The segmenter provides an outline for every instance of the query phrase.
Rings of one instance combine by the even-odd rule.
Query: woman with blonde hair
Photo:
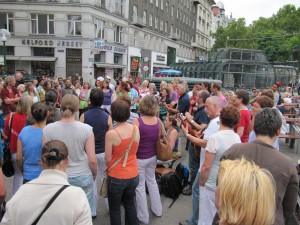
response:
[[[31,82],[30,82],[26,83],[26,84],[24,96],[30,96],[32,99],[33,103],[39,102],[40,100],[39,94],[38,93],[35,89],[35,87],[33,83]]]
[[[38,157],[41,158],[41,164],[43,170],[37,179],[35,179],[22,186],[19,190],[6,205],[7,210],[1,223],[14,225],[23,224],[36,224],[32,221],[36,221],[49,201],[59,190],[62,191],[49,208],[42,215],[38,221],[37,224],[50,225],[62,225],[66,224],[71,225],[92,225],[91,213],[88,202],[83,190],[79,187],[71,186],[68,180],[67,174],[65,172],[68,166],[69,161],[68,157],[69,155],[67,147],[62,141],[54,140],[44,144]]]
[[[145,96],[140,104],[140,109],[141,117],[134,120],[133,124],[139,127],[140,135],[140,143],[138,148],[137,153],[139,176],[139,184],[136,190],[136,194],[137,214],[139,221],[145,224],[149,224],[149,214],[148,210],[146,193],[145,188],[145,182],[147,186],[149,193],[151,205],[151,209],[155,216],[162,216],[162,205],[158,188],[157,183],[155,179],[155,170],[157,162],[156,153],[156,144],[158,140],[159,132],[163,135],[166,135],[163,124],[160,119],[155,116],[158,114],[159,108],[158,102],[155,96],[151,95]]]
[[[61,120],[47,125],[43,130],[43,143],[53,140],[59,140],[64,142],[70,150],[69,157],[69,164],[66,170],[70,184],[80,187],[84,190],[88,198],[92,213],[92,216],[96,216],[96,211],[93,187],[94,180],[97,174],[97,161],[95,153],[95,145],[92,127],[88,125],[75,120],[75,114],[79,109],[79,100],[77,96],[70,94],[68,94],[63,97],[61,104],[62,116]]]
[[[23,96],[20,100],[17,106],[16,111],[15,113],[10,113],[7,119],[5,124],[4,135],[4,140],[7,140],[9,138],[10,151],[11,151],[14,169],[15,171],[13,182],[13,194],[17,193],[16,192],[22,184],[23,182],[23,177],[21,172],[17,165],[16,161],[17,145],[18,137],[25,124],[27,117],[30,113],[32,102],[32,98],[28,96]],[[11,133],[10,130],[10,124],[11,126]],[[10,132],[10,138],[8,137]]]
[[[273,177],[268,170],[259,168],[255,163],[248,161],[244,158],[236,160],[225,160],[221,162],[218,175],[218,185],[215,198],[215,203],[220,219],[220,225],[269,225],[274,222],[275,210],[275,190]]]

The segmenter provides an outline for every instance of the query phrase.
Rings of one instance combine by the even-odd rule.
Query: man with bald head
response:
[[[193,184],[192,191],[193,211],[191,216],[188,220],[179,222],[179,225],[197,225],[199,216],[199,183],[200,171],[204,160],[205,154],[205,149],[207,141],[210,136],[218,131],[220,127],[219,116],[220,112],[223,107],[220,98],[216,96],[213,96],[206,99],[205,104],[205,110],[210,120],[206,130],[204,131],[204,135],[203,140],[192,136],[188,132],[188,127],[182,126],[183,133],[190,142],[200,146],[201,148],[200,163],[200,167],[196,177]]]

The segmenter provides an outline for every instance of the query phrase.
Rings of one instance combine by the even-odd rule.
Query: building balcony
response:
[[[179,34],[175,33],[171,33],[170,35],[170,39],[175,40],[181,39],[180,38]]]
[[[141,28],[146,26],[146,23],[144,22],[142,17],[137,16],[133,16],[132,19],[133,26],[134,25],[140,27],[141,27]]]
[[[200,48],[200,45],[196,42],[191,42],[191,46],[196,48]]]

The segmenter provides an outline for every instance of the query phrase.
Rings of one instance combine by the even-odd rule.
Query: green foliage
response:
[[[240,18],[231,22],[226,28],[221,27],[212,35],[215,39],[215,43],[212,50],[219,48],[231,47],[263,50],[266,54],[269,61],[277,61],[300,60],[300,8],[297,9],[294,5],[288,4],[279,9],[279,10],[276,14],[269,18],[260,17],[257,21],[255,21],[247,27],[244,18]]]

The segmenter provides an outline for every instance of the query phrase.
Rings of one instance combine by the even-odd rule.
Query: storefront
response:
[[[154,73],[158,71],[163,69],[167,69],[171,67],[167,66],[167,54],[156,52],[152,52],[151,69],[152,72],[153,70],[152,77]]]
[[[102,40],[96,39],[98,40],[94,40],[94,43],[92,52],[94,55],[94,76],[95,80],[98,76],[107,76],[107,75],[116,79],[121,76],[122,76],[127,73],[127,47],[117,45],[105,42],[106,41]]]

